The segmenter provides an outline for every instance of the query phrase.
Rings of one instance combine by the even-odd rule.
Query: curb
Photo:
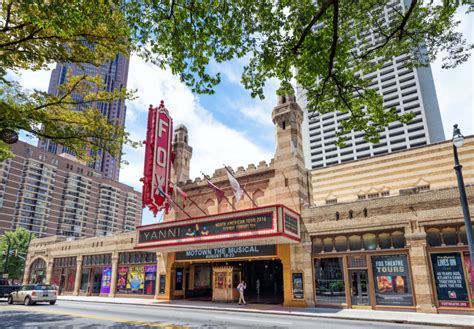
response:
[[[91,301],[62,298],[57,300],[60,301],[62,300],[67,301],[91,303],[103,303],[108,304],[131,305],[140,306],[161,307],[189,309],[210,310],[224,312],[232,312],[236,313],[243,312],[259,314],[267,314],[282,315],[319,318],[345,320],[350,320],[372,322],[379,322],[403,324],[422,325],[441,327],[472,328],[472,325],[462,324],[442,323],[436,322],[416,321],[404,319],[399,320],[393,319],[381,319],[363,318],[351,316],[330,316],[323,314],[301,312],[266,310],[262,310],[239,308],[230,308],[226,307],[222,308],[204,306],[172,304],[161,304],[157,303],[151,304],[145,304],[122,301]]]

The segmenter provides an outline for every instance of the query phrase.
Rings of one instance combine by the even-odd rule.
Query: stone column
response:
[[[161,262],[162,258],[162,253],[160,252],[156,252],[156,256],[157,268],[156,274],[155,291],[154,299],[158,299],[159,297],[159,283],[160,273],[162,269],[161,266],[163,266],[163,262]]]
[[[47,264],[46,272],[45,283],[50,285],[52,276],[53,268],[53,259],[49,259],[46,264]]]
[[[411,268],[411,272],[414,292],[413,292],[416,302],[416,312],[433,313],[437,312],[434,302],[434,298],[431,283],[431,276],[430,276],[428,255],[426,251],[426,232],[417,232],[415,233],[405,233],[405,236],[409,250],[409,255]]]
[[[73,294],[74,296],[78,296],[79,294],[81,281],[82,267],[82,262],[83,260],[82,255],[78,255],[76,261],[76,271],[74,287]]]
[[[30,275],[31,265],[31,258],[28,257],[26,263],[25,261],[23,276],[22,280],[22,284],[24,285],[28,284],[28,279]]]
[[[112,266],[111,279],[110,288],[109,297],[115,297],[116,291],[117,278],[118,268],[118,264],[119,256],[117,252],[113,252],[111,260],[112,262]]]

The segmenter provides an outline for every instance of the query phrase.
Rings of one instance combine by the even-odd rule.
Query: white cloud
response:
[[[474,82],[473,78],[474,74],[474,59],[471,57],[468,62],[453,69],[445,70],[441,68],[442,63],[441,58],[446,54],[440,54],[435,62],[431,65],[439,104],[446,139],[451,139],[453,128],[453,124],[458,123],[464,135],[470,135],[474,134]],[[470,44],[474,42],[473,32],[474,30],[474,18],[470,15],[465,15],[465,7],[456,13],[456,18],[462,22],[458,27],[458,31],[462,32]]]
[[[7,71],[7,79],[18,81],[23,88],[28,90],[32,90],[34,89],[42,91],[46,91],[48,90],[51,72],[55,65],[50,65],[49,69],[43,70],[34,71],[30,70],[23,70],[19,72]]]
[[[202,107],[196,96],[169,71],[161,70],[154,66],[146,63],[134,55],[131,59],[128,86],[129,88],[138,90],[139,99],[128,103],[128,109],[133,111],[136,116],[135,122],[129,123],[127,117],[127,127],[130,132],[141,140],[145,139],[147,120],[147,113],[149,104],[158,105],[163,99],[174,121],[174,125],[182,123],[187,126],[189,134],[189,143],[193,148],[193,157],[191,161],[191,178],[199,176],[201,171],[211,175],[216,168],[220,168],[224,163],[235,167],[241,165],[245,166],[250,163],[257,163],[262,160],[269,161],[273,154],[268,150],[261,148],[239,131],[237,127],[229,127],[216,120],[212,113]],[[142,175],[143,156],[144,148],[133,150],[126,148],[126,158],[131,164],[121,169],[120,180],[125,183],[137,187],[141,186],[139,179]]]

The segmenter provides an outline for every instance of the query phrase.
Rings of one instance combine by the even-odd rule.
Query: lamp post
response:
[[[455,124],[453,134],[453,142],[454,160],[455,164],[454,168],[456,172],[460,196],[460,200],[463,212],[466,231],[467,242],[469,249],[471,263],[471,267],[474,267],[474,244],[472,226],[465,188],[463,180],[462,171],[462,166],[459,162],[457,148],[464,146],[464,137],[461,133],[459,128],[457,124]]]

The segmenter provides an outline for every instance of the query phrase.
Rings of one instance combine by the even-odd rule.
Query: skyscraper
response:
[[[99,75],[103,77],[107,91],[112,91],[118,89],[126,88],[128,79],[129,59],[122,55],[118,54],[114,59],[98,67],[90,64],[83,64],[83,67],[72,63],[58,63],[56,67],[52,72],[48,92],[52,94],[57,94],[59,85],[65,83],[69,70],[74,75],[85,74],[93,76]],[[114,159],[110,154],[100,151],[93,155],[96,160],[88,166],[98,171],[104,176],[118,182],[120,169],[120,159]],[[124,100],[118,100],[110,103],[99,102],[95,105],[107,119],[117,125],[124,125],[126,114],[126,108]],[[55,154],[67,153],[72,154],[70,150],[49,140],[40,140],[37,146]],[[75,110],[80,111],[83,105],[78,105]]]
[[[405,62],[411,58],[412,54],[405,54],[385,62],[381,69],[371,72],[364,77],[371,82],[369,87],[376,90],[383,96],[384,106],[388,108],[395,107],[399,114],[413,112],[416,116],[410,123],[404,124],[397,122],[392,123],[381,134],[380,143],[376,144],[369,143],[363,140],[364,133],[356,131],[351,132],[344,148],[336,147],[336,132],[340,121],[351,114],[335,112],[323,114],[308,112],[305,92],[301,88],[297,88],[297,101],[305,110],[303,126],[303,142],[305,157],[305,164],[307,168],[318,168],[377,155],[405,149],[445,140],[436,93],[430,66],[411,70]],[[388,22],[396,13],[394,8],[399,9],[406,7],[405,0],[393,0],[391,6],[384,8],[383,19]],[[368,30],[366,36],[359,44],[361,48],[377,42],[376,37],[373,32]]]

